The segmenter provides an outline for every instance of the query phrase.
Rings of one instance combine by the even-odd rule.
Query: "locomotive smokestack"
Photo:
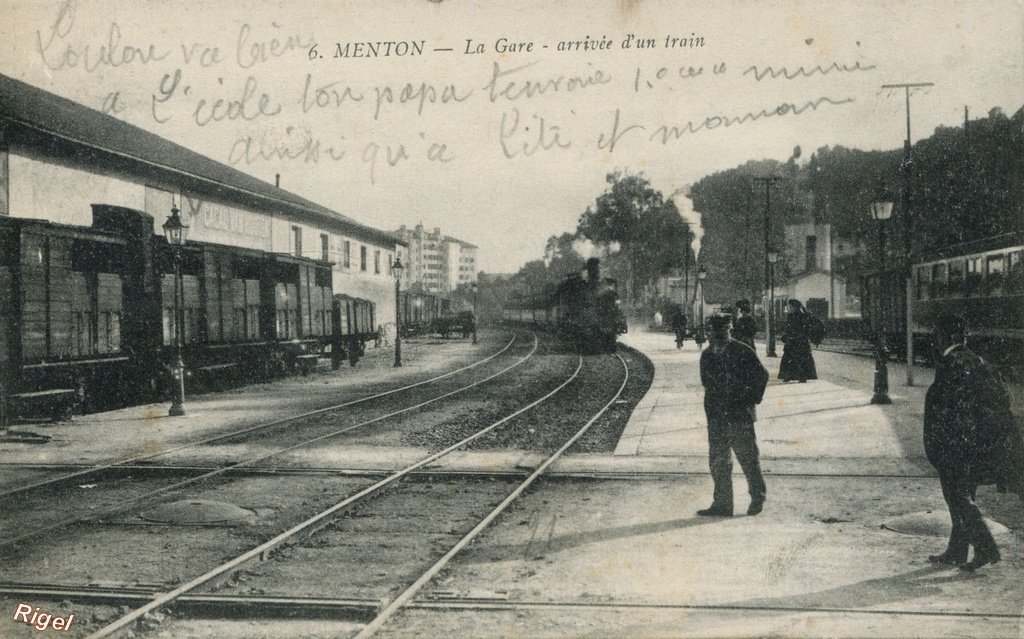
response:
[[[280,188],[280,173],[276,173],[275,176],[275,187]]]
[[[589,258],[586,263],[587,281],[592,284],[595,284],[599,282],[599,258]]]

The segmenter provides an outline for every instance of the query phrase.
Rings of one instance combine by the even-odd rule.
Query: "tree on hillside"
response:
[[[701,213],[705,232],[700,257],[718,287],[732,295],[759,295],[763,285],[764,235],[764,188],[752,189],[753,177],[779,176],[784,179],[771,189],[772,242],[781,247],[784,224],[831,223],[833,237],[849,240],[868,249],[843,256],[833,255],[832,268],[854,290],[863,274],[875,267],[874,255],[879,226],[870,216],[870,203],[885,195],[895,202],[892,218],[887,225],[888,248],[895,256],[903,253],[907,226],[901,196],[906,176],[902,171],[903,150],[871,151],[826,146],[818,149],[804,166],[795,163],[796,155],[784,164],[772,161],[753,161],[703,178],[689,191],[695,210]],[[983,118],[965,122],[963,127],[939,127],[932,135],[915,143],[910,174],[911,204],[910,243],[915,256],[923,256],[940,247],[1012,232],[1024,232],[1024,108],[1009,117],[995,108]],[[785,278],[784,266],[777,271],[777,282]]]
[[[633,174],[617,171],[606,175],[606,181],[610,186],[581,217],[577,231],[580,236],[606,248],[618,244],[624,273],[624,296],[627,306],[635,306],[639,301],[639,293],[657,277],[667,272],[669,268],[682,265],[691,240],[691,235],[674,202],[665,199],[661,192],[652,188],[648,179],[642,174]],[[616,260],[609,260],[605,267],[614,268]]]
[[[765,204],[764,186],[753,179],[785,174],[784,165],[774,161],[751,161],[740,167],[705,177],[692,187],[691,193],[694,209],[701,213],[704,231],[700,258],[716,288],[724,298],[741,298],[758,299],[764,283],[765,244],[764,240]],[[769,186],[771,201],[771,245],[783,247],[784,222],[799,209],[790,198],[783,198],[788,193],[778,185]],[[785,273],[776,271],[780,277]]]

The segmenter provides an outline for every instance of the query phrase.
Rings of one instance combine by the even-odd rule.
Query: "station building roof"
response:
[[[19,144],[44,155],[76,160],[98,169],[136,176],[258,211],[286,213],[318,226],[328,226],[353,237],[383,244],[408,244],[393,234],[360,223],[346,216],[186,148],[124,121],[4,75],[0,74],[0,138],[6,144]]]

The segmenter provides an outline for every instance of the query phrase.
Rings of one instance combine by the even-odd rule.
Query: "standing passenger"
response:
[[[805,382],[809,379],[817,379],[815,364],[811,353],[810,338],[809,334],[812,320],[809,314],[798,300],[789,299],[786,306],[787,320],[781,339],[784,344],[784,350],[780,365],[778,377],[784,381],[794,381]]]
[[[671,320],[672,327],[675,337],[675,341],[677,348],[681,348],[685,338],[686,324],[687,320],[685,315],[681,306],[675,306]]]
[[[749,346],[754,350],[754,338],[757,331],[756,321],[751,314],[751,306],[749,301],[744,299],[736,302],[737,317],[732,334],[733,338]]]
[[[705,388],[704,405],[707,422],[709,445],[709,464],[714,486],[713,501],[709,508],[697,511],[698,516],[733,516],[732,465],[733,451],[745,475],[751,500],[746,514],[755,515],[761,512],[766,498],[766,487],[759,464],[759,454],[754,427],[756,416],[755,405],[761,401],[768,379],[768,373],[753,350],[730,337],[730,315],[717,314],[710,316],[711,342],[709,349],[701,354],[700,365],[701,381]]]
[[[926,393],[923,432],[926,455],[938,472],[942,492],[950,513],[952,527],[947,547],[942,554],[929,556],[930,562],[957,565],[963,570],[971,571],[1001,559],[997,545],[973,500],[977,485],[994,483],[1020,493],[1024,484],[1024,444],[1014,422],[1006,389],[989,366],[966,346],[966,327],[962,318],[946,315],[938,319],[934,333],[935,347],[941,355],[937,361],[934,381]],[[974,546],[973,558],[967,562],[969,546]]]

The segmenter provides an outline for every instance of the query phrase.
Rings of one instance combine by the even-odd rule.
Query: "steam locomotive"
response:
[[[585,351],[615,352],[617,335],[627,333],[627,323],[621,308],[615,280],[608,278],[600,278],[599,259],[590,258],[583,272],[570,274],[552,293],[539,296],[529,303],[508,305],[503,309],[503,320],[508,323],[528,323],[552,328],[564,339]]]

